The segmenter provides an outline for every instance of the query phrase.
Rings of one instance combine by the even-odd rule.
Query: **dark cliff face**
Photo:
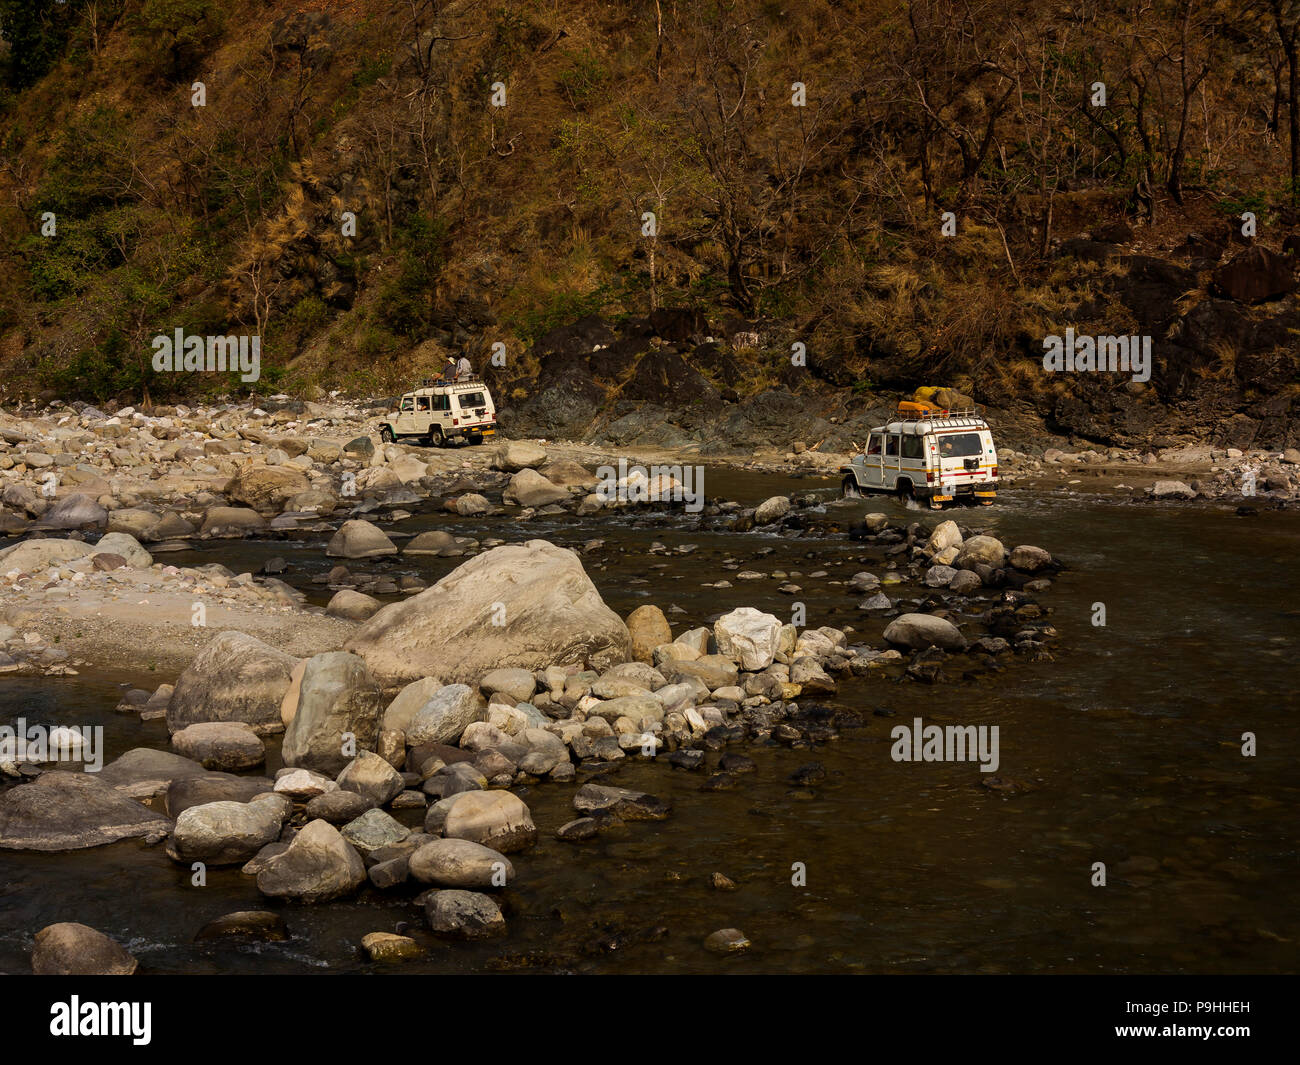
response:
[[[895,396],[931,382],[923,368],[875,348],[859,359],[809,357],[803,367],[794,367],[776,338],[793,331],[789,323],[758,321],[715,330],[699,311],[612,323],[594,315],[552,330],[534,346],[535,376],[488,374],[498,391],[502,423],[507,429],[532,435],[574,437],[621,445],[672,446],[695,443],[705,449],[781,446],[795,440],[844,447],[885,416]],[[1134,382],[1132,372],[1044,374],[1051,386],[1020,390],[993,366],[970,389],[1019,444],[1045,446],[1050,435],[1116,447],[1168,446],[1193,440],[1223,447],[1291,447],[1300,442],[1296,405],[1300,375],[1300,310],[1293,295],[1283,293],[1254,305],[1221,296],[1209,275],[1222,268],[1217,259],[1190,265],[1153,256],[1125,254],[1113,246],[1101,260],[1118,268],[1101,274],[1096,263],[1078,262],[1080,284],[1096,280],[1103,295],[1079,306],[1069,320],[1077,333],[1114,334],[1117,307],[1132,337],[1151,337],[1150,380]],[[1024,337],[1021,350],[1005,356],[1041,360],[1042,338]],[[1243,252],[1225,263],[1246,276],[1254,259]],[[866,378],[893,386],[878,393],[859,384]],[[752,335],[767,341],[763,350],[745,349]]]

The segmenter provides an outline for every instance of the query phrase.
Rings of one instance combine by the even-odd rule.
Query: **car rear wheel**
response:
[[[444,446],[445,442],[441,428],[437,426],[431,427],[426,438],[426,446],[440,448]]]
[[[913,482],[907,478],[899,478],[896,484],[896,492],[900,498],[915,498],[915,494]]]

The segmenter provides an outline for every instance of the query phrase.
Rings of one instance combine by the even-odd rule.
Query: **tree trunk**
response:
[[[1296,31],[1293,29],[1286,44],[1289,84],[1289,99],[1288,103],[1290,150],[1291,200],[1293,207],[1297,204],[1300,193],[1300,113],[1297,109],[1297,97],[1300,92],[1300,59],[1297,55]]]

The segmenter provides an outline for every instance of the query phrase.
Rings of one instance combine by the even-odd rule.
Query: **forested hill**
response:
[[[841,413],[922,384],[947,384],[1049,430],[1107,443],[1202,438],[1240,445],[1297,444],[1297,309],[1290,248],[1300,167],[1300,0],[1167,0],[1018,4],[995,0],[623,0],[339,0],[0,0],[0,386],[4,397],[133,402],[247,390],[234,376],[156,374],[150,338],[174,333],[260,336],[264,363],[256,389],[310,397],[325,387],[378,395],[435,370],[448,352],[465,349],[496,386],[507,422],[530,432],[577,435],[627,418],[700,440],[728,406],[779,434],[794,412]],[[1147,382],[1122,374],[1046,374],[1042,340],[1065,332],[1153,338],[1154,366]]]

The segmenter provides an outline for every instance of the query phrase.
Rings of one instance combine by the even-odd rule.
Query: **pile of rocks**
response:
[[[431,931],[444,936],[481,937],[506,930],[497,894],[517,876],[514,862],[536,842],[538,830],[526,802],[508,789],[549,781],[575,783],[574,818],[554,830],[563,841],[587,840],[618,821],[664,819],[670,806],[653,795],[609,786],[600,778],[622,758],[659,758],[684,771],[702,768],[705,753],[748,738],[800,746],[834,736],[837,721],[814,700],[834,693],[841,675],[934,662],[947,655],[996,654],[1008,645],[984,634],[973,640],[949,617],[915,611],[897,616],[885,630],[886,649],[850,644],[847,632],[829,626],[801,629],[747,606],[675,636],[660,608],[645,604],[624,620],[607,608],[574,553],[541,540],[487,550],[413,598],[385,606],[357,629],[345,648],[299,659],[241,632],[223,632],[207,644],[166,694],[165,718],[174,753],[137,748],[93,775],[47,772],[0,795],[0,847],[61,850],[134,837],[165,840],[169,856],[190,868],[239,864],[267,897],[314,904],[352,896],[367,885],[379,891],[416,891]],[[928,585],[953,587],[961,573],[992,582],[997,572],[1043,573],[1056,567],[1047,552],[1024,546],[1009,552],[989,536],[964,537],[954,522],[944,522],[918,547]],[[730,786],[753,762],[728,752],[705,790]],[[265,737],[282,733],[282,768],[272,777],[246,775],[265,761]],[[412,942],[379,933],[365,947],[376,956],[409,957]],[[1025,625],[1017,604],[1003,602],[1008,624]],[[878,538],[896,531],[870,517]],[[423,811],[419,828],[410,826],[412,811]]]

